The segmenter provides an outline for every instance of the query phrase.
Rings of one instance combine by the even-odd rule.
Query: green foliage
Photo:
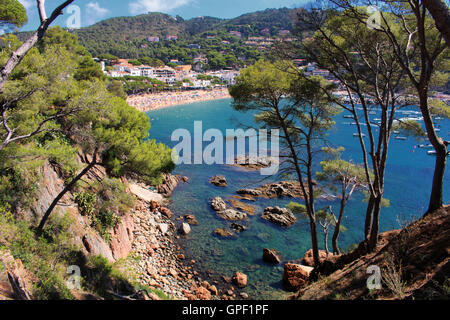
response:
[[[120,223],[120,215],[126,213],[134,204],[134,198],[125,192],[125,186],[117,179],[107,177],[99,183],[92,185],[92,188],[95,192],[87,190],[80,192],[74,194],[74,198],[80,209],[81,213],[89,217],[92,225],[106,241],[110,241],[110,230]]]
[[[390,205],[390,200],[385,198],[382,198],[380,203],[381,207],[389,207]],[[366,203],[369,201],[369,197],[370,197],[369,193],[365,191],[363,191],[364,197],[363,202]]]
[[[111,98],[107,101],[105,116],[104,118],[95,118],[92,124],[93,134],[97,142],[105,144],[104,157],[104,163],[108,171],[112,176],[119,177],[123,175],[127,172],[140,175],[142,179],[148,182],[152,182],[161,181],[161,172],[168,172],[173,169],[174,165],[171,159],[171,151],[168,147],[153,140],[148,140],[150,125],[148,118],[145,114],[129,106],[124,100],[117,98]]]
[[[426,137],[426,133],[419,122],[415,120],[400,120],[402,121],[397,121],[394,123],[392,127],[392,131],[401,131],[403,134],[413,136],[417,138],[417,139],[424,138]]]
[[[98,79],[104,80],[106,77],[103,72],[99,63],[95,62],[92,58],[88,56],[85,56],[80,59],[78,67],[73,77],[77,80],[85,80],[92,81]]]
[[[171,59],[176,59],[185,64],[194,64],[194,59],[200,55],[208,56],[209,62],[203,65],[205,70],[249,65],[262,57],[261,51],[244,43],[249,36],[264,36],[273,37],[277,36],[280,30],[292,30],[293,10],[284,8],[282,9],[272,9],[242,16],[235,19],[225,20],[209,17],[194,18],[189,20],[177,19],[165,14],[157,13],[152,13],[131,17],[122,17],[105,20],[92,26],[75,31],[81,42],[93,55],[102,58],[108,58],[107,54],[123,58],[136,59],[145,64],[156,66],[169,63]],[[233,36],[228,32],[233,30],[243,32],[243,39]],[[150,36],[159,36],[160,42],[150,42],[146,39]],[[178,41],[165,40],[165,36],[178,35]],[[189,44],[198,44],[201,49],[190,49]],[[269,33],[261,33],[265,28],[269,28]]]
[[[38,300],[72,300],[75,298],[67,287],[63,279],[59,276],[53,273],[50,269],[46,263],[41,263],[38,268],[40,275],[39,280],[36,284],[33,291],[34,298]]]
[[[304,216],[306,216],[307,212],[307,209],[305,205],[295,202],[291,201],[286,207],[287,208],[295,214],[300,214]]]
[[[105,210],[106,209],[102,209],[93,217],[92,222],[93,226],[105,240],[105,241],[109,242],[110,240],[110,230],[115,227],[119,222],[120,224],[120,217],[115,214],[114,212]]]
[[[100,295],[101,296],[111,298],[111,297],[108,291],[114,288],[118,292],[125,292],[133,290],[133,289],[123,274],[119,271],[101,255],[96,256],[89,256],[86,265],[86,276],[82,277],[84,278],[83,284],[85,288]]]
[[[71,219],[67,216],[52,218],[43,235],[38,239],[30,226],[26,221],[18,221],[10,214],[0,213],[0,236],[1,242],[11,253],[15,259],[20,259],[27,270],[34,274],[37,280],[33,288],[33,296],[38,299],[73,299],[72,295],[66,286],[64,279],[66,267],[71,259],[71,254],[75,248],[71,244],[72,236],[69,231],[69,228],[72,223]]]
[[[127,61],[131,64],[135,66],[137,66],[141,65],[141,62],[139,60],[135,59],[130,59]]]
[[[444,101],[435,99],[431,99],[429,102],[430,111],[432,115],[444,117],[448,119],[450,118],[450,106],[445,103]],[[448,80],[448,75],[447,78]]]
[[[19,28],[26,24],[28,19],[27,18],[26,10],[20,2],[16,0],[0,0],[0,9],[1,7],[0,16],[0,26],[2,21],[4,22],[12,24]]]
[[[101,54],[97,57],[102,60],[107,60],[114,61],[119,59],[118,57],[111,54],[105,53],[107,54]]]
[[[97,196],[96,194],[89,191],[83,191],[85,192],[75,193],[74,195],[74,199],[75,201],[78,205],[82,214],[89,216],[91,216],[94,214],[96,202],[97,202]]]
[[[124,99],[126,99],[127,96],[124,90],[124,88],[122,82],[118,80],[109,80],[107,86],[107,90],[111,93],[117,97]]]
[[[346,161],[338,158],[338,159],[325,160],[320,163],[322,171],[316,173],[316,178],[320,181],[328,182],[332,185],[337,183],[340,184],[345,183],[346,185],[351,184],[356,184],[363,185],[367,183],[366,175],[364,167],[356,164],[350,161]],[[373,179],[373,172],[368,175]]]

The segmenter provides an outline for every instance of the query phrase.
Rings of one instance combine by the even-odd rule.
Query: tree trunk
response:
[[[45,213],[39,224],[38,228],[37,229],[37,234],[39,235],[41,234],[46,223],[50,215],[58,203],[67,192],[71,190],[78,181],[90,170],[97,164],[95,158],[95,154],[94,157],[93,161],[78,174],[58,195],[53,201]]]
[[[364,229],[365,235],[365,239],[368,240],[369,238],[371,228],[373,212],[374,204],[374,197],[371,195],[369,195],[368,205],[366,210],[365,225]]]
[[[371,225],[369,238],[368,245],[369,252],[372,252],[376,247],[378,242],[379,224],[379,217],[381,209],[382,194],[374,199],[374,204],[373,208],[372,221]]]
[[[432,185],[432,189],[430,197],[429,207],[425,215],[426,215],[442,207],[443,205],[443,188],[445,168],[446,164],[447,152],[447,148],[444,146],[436,149],[436,155],[435,168]]]
[[[338,239],[340,231],[340,227],[342,219],[345,206],[345,198],[343,198],[342,200],[341,198],[340,210],[339,214],[334,230],[332,237],[332,243],[333,253],[337,255],[341,253],[340,252],[338,245]]]
[[[318,270],[320,265],[319,254],[318,242],[317,235],[316,227],[316,223],[315,219],[311,220],[310,221],[310,227],[313,253],[314,267],[315,270]]]
[[[428,139],[433,146],[436,153],[435,167],[433,177],[432,187],[429,204],[426,214],[435,211],[443,206],[443,186],[447,152],[447,146],[446,142],[436,134],[436,132],[428,105],[428,93],[425,87],[419,91],[420,108],[423,117]]]
[[[326,254],[328,257],[329,252],[328,247],[328,230],[324,230],[324,245]]]
[[[450,11],[448,7],[444,1],[438,0],[423,0],[423,4],[430,13],[435,21],[436,27],[441,33],[448,47],[450,47]]]

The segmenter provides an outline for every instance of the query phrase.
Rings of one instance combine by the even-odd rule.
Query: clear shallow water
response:
[[[173,173],[188,176],[190,182],[180,184],[172,196],[170,207],[176,217],[187,214],[194,214],[199,222],[199,226],[193,226],[190,234],[180,241],[187,259],[195,259],[197,263],[196,267],[202,278],[222,282],[219,278],[223,275],[230,277],[236,270],[248,274],[249,285],[243,290],[255,299],[275,299],[283,297],[286,293],[282,288],[283,267],[266,264],[262,260],[262,248],[274,248],[281,252],[285,260],[300,259],[311,246],[308,224],[306,220],[298,220],[296,224],[289,228],[282,228],[262,220],[260,216],[265,207],[277,205],[283,206],[293,199],[259,199],[251,204],[257,206],[256,215],[249,217],[249,221],[243,222],[248,228],[234,239],[219,239],[211,234],[215,229],[229,227],[230,223],[219,218],[209,205],[209,199],[220,195],[224,200],[232,198],[240,188],[258,186],[269,181],[262,181],[259,172],[246,171],[225,165],[178,165]],[[382,209],[380,221],[381,232],[399,227],[398,220],[408,220],[415,216],[421,216],[427,207],[435,158],[426,154],[427,149],[414,148],[418,143],[413,137],[406,140],[391,139],[386,178],[385,197],[390,199],[391,207]],[[225,129],[244,128],[241,124],[253,124],[253,115],[235,112],[230,105],[230,99],[183,105],[147,113],[152,122],[151,137],[172,147],[179,143],[170,141],[171,133],[178,128],[184,128],[193,133],[194,121],[202,121],[204,131],[210,128],[217,128],[225,134]],[[350,245],[360,242],[363,238],[364,215],[366,205],[362,202],[363,196],[357,192],[347,206],[343,223],[347,229],[340,237],[340,247],[344,249]],[[361,163],[361,154],[358,139],[352,136],[356,131],[356,126],[347,124],[353,120],[343,118],[343,113],[336,117],[336,124],[329,134],[329,141],[336,146],[344,146],[346,150],[343,158]],[[228,188],[214,187],[208,182],[211,177],[218,174],[223,175],[228,179]],[[440,122],[442,136],[447,138],[450,130],[450,121]],[[321,202],[318,206],[332,204],[337,212],[338,202]],[[447,168],[444,184],[446,188],[450,181],[450,174]],[[444,201],[449,203],[450,195],[447,191],[444,195]],[[319,245],[323,248],[322,234]],[[282,180],[275,176],[272,180]]]

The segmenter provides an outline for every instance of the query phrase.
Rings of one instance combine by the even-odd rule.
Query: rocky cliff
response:
[[[403,229],[386,232],[380,235],[379,245],[375,251],[355,259],[361,246],[348,254],[342,256],[330,263],[324,263],[324,274],[319,280],[308,285],[298,291],[291,299],[427,299],[448,299],[450,295],[450,206],[446,206],[412,223]],[[373,279],[377,285],[377,274],[374,274],[374,270],[379,270],[380,289],[368,289],[367,281]],[[369,279],[370,274],[376,276]]]

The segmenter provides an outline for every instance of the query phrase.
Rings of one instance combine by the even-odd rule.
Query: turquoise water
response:
[[[187,259],[196,259],[196,270],[200,272],[200,276],[208,281],[217,280],[222,284],[220,277],[224,275],[230,277],[236,270],[248,274],[249,284],[244,290],[254,299],[273,299],[280,298],[286,293],[282,288],[283,266],[268,265],[262,261],[262,251],[264,247],[278,249],[286,260],[300,259],[311,246],[308,223],[304,220],[298,220],[296,224],[289,228],[282,228],[262,220],[260,215],[265,207],[276,205],[283,206],[292,199],[260,199],[250,205],[257,205],[257,214],[249,217],[249,221],[242,222],[249,228],[233,239],[220,239],[212,235],[214,229],[228,227],[230,223],[220,219],[210,207],[209,200],[217,195],[226,200],[236,195],[235,191],[244,187],[258,186],[269,181],[261,181],[262,177],[258,172],[245,171],[241,169],[224,165],[187,165],[181,164],[175,169],[174,173],[189,176],[189,182],[179,186],[171,197],[170,207],[176,217],[187,214],[194,214],[199,222],[199,226],[193,226],[190,234],[180,241]],[[386,176],[385,197],[390,199],[390,208],[383,208],[380,220],[381,232],[399,227],[399,221],[409,220],[415,216],[421,216],[427,207],[435,158],[426,154],[427,149],[414,148],[418,143],[413,137],[406,140],[391,140]],[[148,113],[152,124],[151,137],[172,147],[178,143],[170,140],[171,133],[178,128],[184,128],[192,132],[194,121],[202,121],[204,131],[210,128],[217,128],[225,134],[225,129],[244,128],[243,124],[252,125],[253,114],[238,113],[231,108],[229,99],[185,105],[154,111]],[[340,247],[344,249],[350,245],[360,242],[363,238],[365,205],[362,201],[363,197],[360,193],[356,193],[348,204],[343,223],[348,230],[340,235]],[[360,147],[357,138],[352,137],[357,127],[346,123],[351,122],[341,114],[336,117],[336,124],[329,134],[328,140],[336,146],[344,146],[346,150],[342,157],[360,162],[361,158]],[[208,181],[213,175],[224,175],[228,181],[228,187],[224,188],[212,186]],[[450,128],[449,121],[439,123],[442,135],[447,139]],[[338,202],[321,202],[318,206],[332,204],[337,212]],[[450,181],[450,174],[448,169],[445,178],[445,187]],[[446,192],[443,199],[447,204],[450,199],[450,194]],[[319,245],[323,248],[322,234]],[[275,176],[272,180],[281,180]]]

